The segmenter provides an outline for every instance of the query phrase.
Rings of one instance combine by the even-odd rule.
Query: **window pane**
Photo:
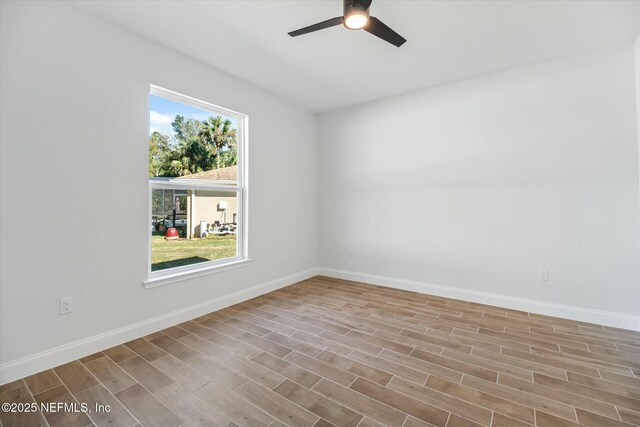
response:
[[[150,128],[149,143],[149,175],[150,179],[165,178],[175,178],[181,180],[203,180],[231,182],[237,182],[238,146],[238,120],[157,96],[151,95],[149,123]]]
[[[173,196],[173,190],[164,190],[163,193],[163,205],[162,209],[161,214],[163,217],[167,217],[171,213]]]
[[[157,222],[162,214],[163,210],[163,190],[157,189],[152,190],[152,225],[155,225],[155,222]]]
[[[152,219],[152,261],[151,270],[154,271],[228,258],[237,256],[238,198],[236,192],[228,192],[204,190],[172,190],[152,189],[152,200],[160,199],[160,194],[163,193],[162,199],[165,203],[164,212],[156,220]],[[176,210],[174,227],[174,207]],[[171,231],[170,228],[175,228],[175,232]]]
[[[238,145],[239,131],[244,129],[241,116],[204,102],[152,87],[149,106],[149,168],[148,173],[151,190],[151,271],[157,271],[235,257],[241,254],[237,248],[238,218],[242,216],[238,209],[237,185],[242,183],[238,166]],[[242,255],[246,254],[246,247],[242,246]]]

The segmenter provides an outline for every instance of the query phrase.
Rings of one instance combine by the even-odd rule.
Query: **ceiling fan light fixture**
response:
[[[349,29],[353,30],[357,30],[361,29],[367,25],[369,21],[369,16],[364,12],[357,12],[355,11],[348,15],[344,17],[344,26]]]
[[[374,16],[370,16],[369,12],[372,0],[343,0],[343,15],[332,18],[288,33],[290,37],[295,37],[306,34],[340,25],[342,24],[346,29],[355,30],[363,29],[367,32],[397,47],[403,45],[407,40]]]

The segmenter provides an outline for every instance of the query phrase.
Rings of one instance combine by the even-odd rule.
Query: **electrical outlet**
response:
[[[548,281],[549,279],[549,274],[548,269],[539,269],[539,280],[542,281]]]
[[[68,297],[64,298],[61,298],[60,301],[59,310],[59,314],[68,314],[72,312],[73,306],[73,302],[72,297]]]

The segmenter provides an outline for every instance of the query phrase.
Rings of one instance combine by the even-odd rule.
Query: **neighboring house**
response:
[[[221,168],[183,176],[175,178],[173,179],[180,180],[206,180],[225,181],[236,182],[237,178],[237,165],[229,166],[230,167]]]
[[[237,214],[237,199],[235,191],[225,192],[221,191],[199,190],[195,184],[193,188],[182,191],[164,190],[172,193],[168,195],[164,195],[158,199],[167,201],[162,206],[152,213],[155,218],[165,217],[171,214],[175,197],[180,199],[180,214],[177,221],[178,226],[186,221],[187,237],[200,236],[201,232],[200,225],[202,221],[206,222],[209,230],[217,221],[218,225],[235,223]],[[217,181],[221,184],[234,184],[237,179],[237,166],[232,166],[174,178],[150,178],[150,182],[164,182],[185,183],[198,180]],[[164,191],[158,188],[153,191]]]

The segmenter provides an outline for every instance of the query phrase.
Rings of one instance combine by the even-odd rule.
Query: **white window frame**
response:
[[[248,116],[244,114],[153,85],[150,85],[150,96],[156,96],[210,112],[217,115],[234,119],[238,122],[237,135],[238,165],[237,181],[187,180],[178,180],[169,178],[162,180],[149,180],[147,224],[152,216],[152,189],[166,189],[205,190],[229,192],[237,194],[237,255],[233,257],[155,271],[151,271],[152,261],[152,239],[149,233],[148,242],[147,277],[143,284],[147,289],[179,281],[241,267],[249,264],[251,260],[248,255],[248,190],[247,186],[248,158]]]

